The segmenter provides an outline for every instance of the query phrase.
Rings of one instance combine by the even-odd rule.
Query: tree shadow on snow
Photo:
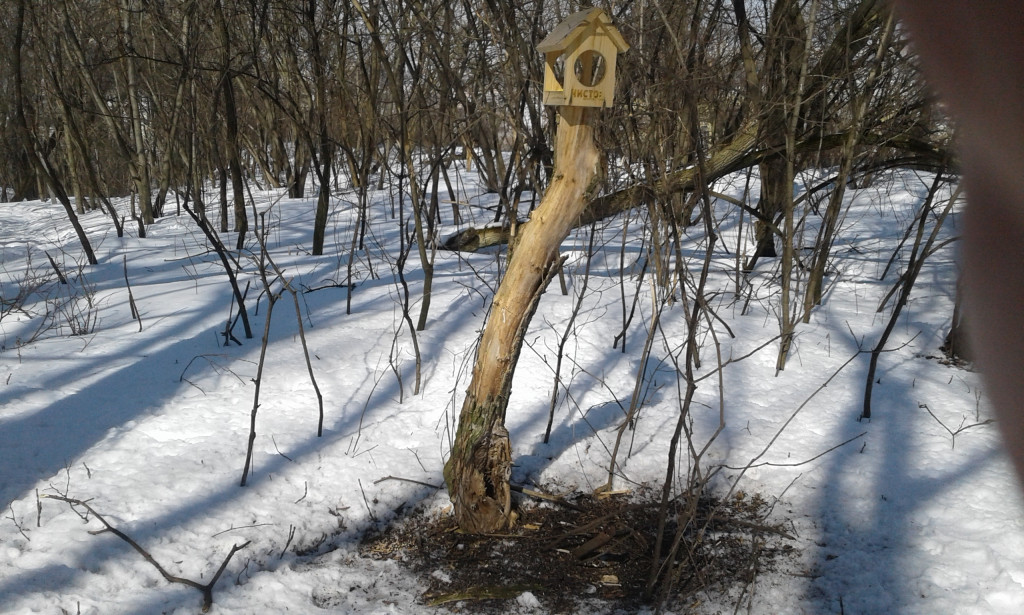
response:
[[[917,443],[937,427],[919,406],[921,400],[913,395],[915,373],[907,373],[906,366],[886,372],[880,364],[881,385],[876,383],[873,398],[873,419],[869,422],[855,420],[861,415],[861,400],[844,410],[849,418],[836,439],[843,442],[867,430],[863,444],[841,447],[827,456],[816,509],[811,516],[817,523],[818,538],[810,564],[804,598],[817,612],[886,613],[920,613],[922,597],[946,590],[929,581],[924,574],[936,556],[921,552],[922,527],[918,523],[920,512],[935,505],[954,486],[967,480],[1000,456],[996,447],[957,456],[962,457],[948,472],[922,467]],[[865,382],[867,354],[859,361],[864,367],[853,381]]]
[[[30,415],[0,425],[0,467],[25,467],[28,471],[13,475],[5,471],[0,491],[4,508],[43,479],[56,475],[99,442],[120,430],[131,431],[135,420],[146,416],[180,393],[179,375],[188,359],[208,350],[214,331],[209,329],[154,352],[145,343],[124,352],[140,357],[140,362],[128,365]],[[276,475],[286,474],[287,466],[316,460],[321,451],[332,450],[343,456],[344,445],[369,425],[411,410],[409,406],[398,406],[398,380],[387,377],[374,388],[368,400],[356,399],[356,391],[345,401],[326,399],[327,413],[323,438],[314,433],[277,455],[257,455],[247,486],[241,489],[233,478],[205,484],[192,492],[204,494],[165,510],[162,514],[133,522],[121,528],[141,545],[153,544],[194,519],[237,505],[237,501],[266,485]],[[195,609],[201,602],[199,591],[167,582],[127,544],[112,537],[100,538],[74,561],[49,564],[0,579],[0,604],[10,604],[24,596],[44,592],[60,595],[80,584],[107,563],[122,559],[156,580],[155,590],[145,603],[131,605],[134,612],[164,612],[178,608]],[[336,549],[353,547],[373,518],[386,519],[395,512],[375,502],[376,512],[366,511],[370,517],[357,520],[300,555],[298,545],[280,556],[268,557],[261,551],[256,557],[262,560],[253,574],[300,562],[307,562]],[[453,302],[432,319],[432,334],[442,341],[464,326],[474,302]],[[389,501],[416,502],[436,493],[436,489],[403,482],[391,490]],[[232,592],[231,578],[239,574],[250,554],[261,547],[254,545],[237,555],[214,590],[214,606],[220,592]],[[206,562],[187,561],[183,576],[211,573],[227,553],[212,544]],[[442,342],[424,346],[423,362],[428,365],[436,364],[445,350]],[[97,357],[85,365],[75,364],[77,373],[86,373],[110,357]],[[356,489],[350,476],[337,478],[339,491]],[[210,321],[210,315],[198,309],[187,325]],[[251,340],[239,352],[246,355],[259,340]],[[440,482],[441,468],[436,467],[432,479]],[[163,561],[173,574],[178,565]],[[362,449],[372,448],[376,442],[367,442]],[[117,514],[98,507],[100,514]],[[278,332],[275,337],[289,337],[287,332]],[[167,365],[163,372],[152,365]],[[73,378],[75,374],[63,374],[61,378]]]

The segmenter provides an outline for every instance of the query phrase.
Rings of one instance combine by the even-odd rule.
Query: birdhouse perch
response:
[[[596,7],[573,14],[557,25],[536,48],[545,55],[545,67],[543,104],[556,106],[611,107],[614,101],[616,55],[630,49],[604,10]]]

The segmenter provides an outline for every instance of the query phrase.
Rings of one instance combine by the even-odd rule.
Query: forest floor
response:
[[[422,598],[432,606],[472,600],[474,612],[504,612],[507,600],[518,599],[527,592],[555,612],[585,612],[614,608],[634,612],[657,601],[662,591],[691,596],[701,591],[750,584],[759,573],[774,571],[779,560],[794,554],[793,539],[782,526],[763,522],[769,505],[765,500],[740,494],[724,504],[705,497],[675,559],[678,569],[671,589],[660,583],[648,589],[656,544],[661,543],[661,554],[671,549],[681,502],[671,503],[665,535],[658,539],[661,502],[653,493],[599,497],[584,495],[519,506],[517,524],[502,536],[473,536],[460,533],[449,515],[433,516],[420,511],[367,536],[361,551],[365,556],[396,559],[419,576],[428,588]]]
[[[884,301],[905,271],[911,248],[904,240],[932,178],[899,171],[850,193],[830,262],[825,299],[797,329],[784,371],[778,372],[779,263],[767,258],[748,276],[736,276],[737,252],[749,251],[751,225],[726,201],[714,206],[717,231],[706,298],[715,315],[701,330],[697,390],[688,406],[681,371],[689,297],[652,285],[654,264],[645,271],[649,230],[641,211],[598,224],[591,252],[590,229],[578,229],[564,242],[566,295],[553,282],[533,319],[516,373],[506,422],[512,439],[518,522],[505,536],[478,538],[455,532],[441,473],[472,368],[475,345],[504,263],[502,249],[470,254],[437,251],[427,328],[411,331],[422,304],[423,270],[414,249],[400,272],[399,194],[391,186],[374,193],[364,249],[352,251],[358,198],[347,188],[335,195],[324,257],[309,254],[314,200],[282,198],[280,190],[254,191],[268,253],[298,294],[283,293],[270,319],[258,244],[250,237],[236,264],[254,336],[244,337],[222,262],[188,216],[176,215],[174,199],[145,237],[116,237],[105,214],[93,211],[81,217],[101,263],[88,266],[59,203],[0,203],[0,613],[196,613],[207,589],[211,613],[476,613],[650,612],[652,556],[677,546],[668,580],[652,589],[676,613],[1018,613],[1024,598],[1024,505],[977,372],[945,361],[940,349],[954,309],[959,205],[945,224],[878,363],[870,421],[860,419],[871,350],[889,321],[894,301]],[[455,182],[465,223],[486,224],[498,203],[463,168]],[[703,232],[693,228],[676,254],[692,272],[703,264]],[[661,508],[672,438],[681,415],[685,420],[665,510]],[[714,189],[738,199],[757,177],[726,180]],[[705,478],[699,499],[689,498],[693,477]],[[447,211],[439,240],[456,231]],[[814,242],[813,212],[800,237]],[[262,371],[260,338],[269,331]],[[252,457],[241,486],[251,432]],[[48,256],[69,280],[60,284]]]

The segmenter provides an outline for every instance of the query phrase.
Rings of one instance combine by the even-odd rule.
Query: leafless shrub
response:
[[[0,322],[10,316],[17,314],[28,318],[32,317],[31,305],[34,299],[47,284],[52,280],[52,275],[44,268],[38,269],[32,265],[32,250],[30,246],[26,246],[25,264],[20,274],[13,273],[7,268],[5,263],[0,262]]]

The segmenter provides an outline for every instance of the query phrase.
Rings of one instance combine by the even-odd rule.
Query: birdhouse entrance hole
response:
[[[577,81],[582,85],[588,87],[594,87],[601,83],[605,76],[607,63],[603,55],[593,50],[589,50],[580,54],[577,58],[574,64],[574,71]]]

